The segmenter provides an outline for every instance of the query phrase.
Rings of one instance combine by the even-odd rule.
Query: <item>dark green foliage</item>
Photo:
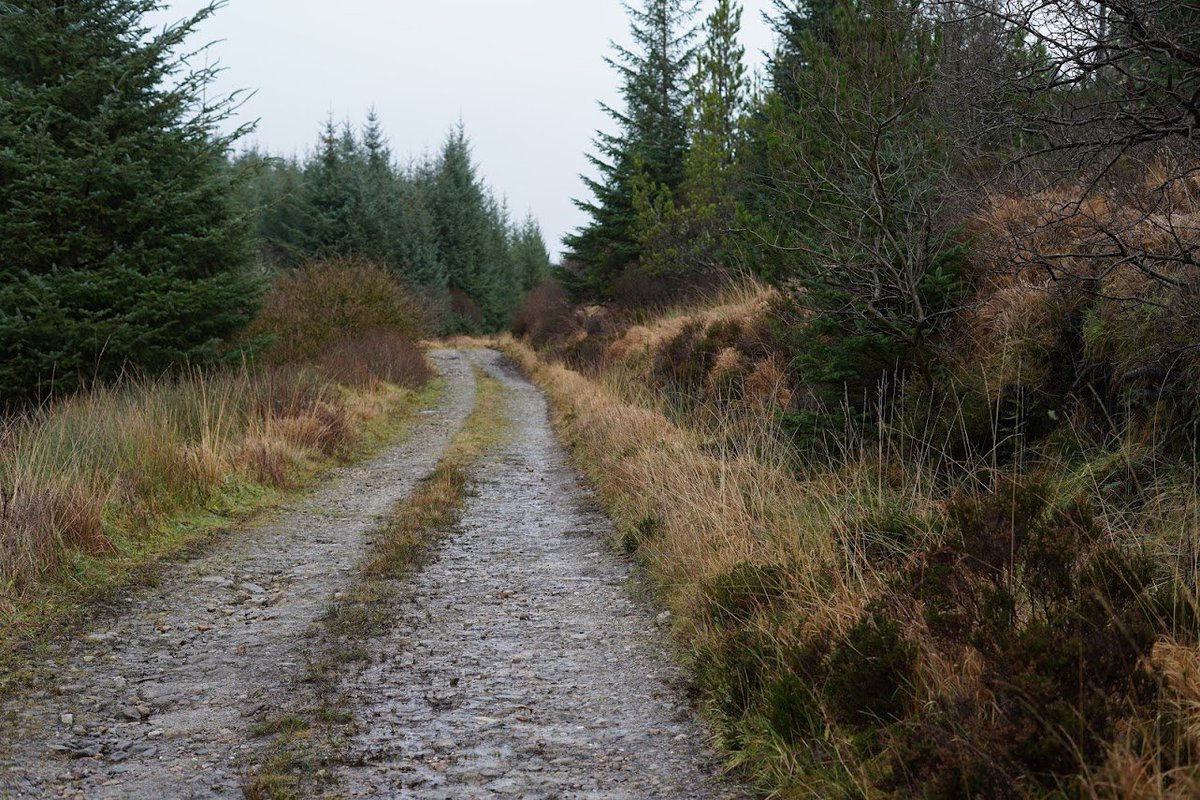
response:
[[[661,521],[656,516],[648,515],[638,520],[633,526],[625,531],[622,536],[622,547],[628,555],[636,555],[644,543],[659,537],[661,533]]]
[[[750,627],[740,627],[724,632],[703,649],[694,654],[697,683],[714,702],[726,720],[731,723],[729,733],[736,737],[736,729],[733,724],[760,702],[765,683],[776,670],[779,660],[777,648],[764,634]]]
[[[874,726],[901,718],[908,709],[915,664],[915,648],[905,639],[895,618],[882,609],[868,613],[846,633],[829,655],[826,667],[828,677],[823,688],[823,696],[835,719],[852,726]]]
[[[141,26],[142,15],[162,5],[152,0],[80,0],[68,3],[44,1],[5,6],[0,17],[0,257],[0,394],[7,403],[72,389],[93,378],[111,378],[127,368],[157,371],[182,363],[207,363],[223,357],[226,339],[252,316],[260,290],[260,280],[250,272],[247,232],[233,205],[238,173],[225,168],[225,153],[242,130],[224,136],[216,131],[234,100],[200,102],[213,71],[189,71],[178,53],[195,28],[216,9],[210,5],[180,24],[152,34]]]
[[[657,304],[701,291],[741,264],[742,241],[731,234],[736,227],[737,207],[736,198],[745,177],[737,156],[744,140],[742,121],[750,89],[744,62],[745,51],[739,40],[743,8],[732,0],[720,0],[703,25],[704,41],[697,53],[697,67],[691,82],[691,98],[688,106],[689,146],[684,159],[683,179],[678,187],[654,182],[647,173],[638,176],[634,188],[641,281],[657,289],[649,299]],[[623,302],[631,304],[626,291],[621,292]]]
[[[776,35],[776,49],[769,59],[767,76],[772,90],[790,107],[803,110],[806,98],[796,92],[796,87],[811,64],[811,49],[814,44],[833,47],[837,42],[836,17],[839,7],[839,0],[773,0],[774,13],[768,18]]]
[[[999,773],[1034,776],[1046,789],[1102,760],[1119,721],[1132,709],[1153,699],[1157,684],[1142,662],[1155,640],[1167,631],[1152,605],[1156,571],[1145,555],[1098,540],[1097,528],[1086,507],[1077,503],[1062,509],[1049,508],[1044,488],[1038,482],[1010,482],[981,497],[958,497],[949,509],[953,536],[946,546],[933,551],[895,588],[920,602],[928,628],[943,648],[972,647],[984,660],[983,682],[995,710],[958,704],[948,696],[895,731],[896,757],[904,762],[897,787],[942,786],[945,793],[963,785],[995,788]],[[960,736],[961,746],[929,741],[932,730],[939,728]],[[978,753],[988,753],[992,766],[979,761]]]
[[[767,715],[771,730],[789,744],[796,744],[820,735],[824,727],[824,717],[819,704],[819,699],[808,677],[791,672],[785,672],[775,679],[768,690],[766,698]]]
[[[505,325],[524,294],[550,271],[550,260],[539,227],[531,217],[516,225],[478,176],[465,130],[460,124],[449,134],[438,157],[406,168],[397,167],[378,118],[371,112],[359,133],[348,126],[325,122],[315,151],[303,164],[248,154],[239,160],[255,165],[255,179],[243,202],[257,216],[260,253],[267,263],[293,268],[312,258],[365,258],[390,268],[441,313],[441,332],[495,330]]]
[[[747,625],[756,614],[770,611],[772,605],[785,597],[790,579],[790,572],[786,566],[779,564],[761,564],[743,562],[736,565],[732,570],[713,579],[705,589],[707,613],[715,626],[732,629]]]
[[[760,101],[751,127],[755,142],[748,150],[758,182],[746,196],[748,219],[765,245],[760,269],[785,289],[778,315],[796,322],[781,333],[794,356],[792,366],[798,378],[826,408],[845,406],[854,418],[875,404],[878,387],[889,376],[917,375],[930,390],[937,370],[937,335],[963,298],[962,272],[966,247],[947,213],[949,154],[940,132],[933,91],[938,62],[931,22],[897,0],[838,1],[794,8],[776,22],[786,36],[773,65],[774,90]],[[837,414],[830,415],[833,429],[803,430],[812,419],[797,419],[799,435],[816,438],[841,431]]]
[[[637,184],[674,190],[682,184],[688,143],[685,113],[688,74],[693,58],[691,19],[698,5],[692,0],[646,0],[640,8],[627,6],[635,49],[618,48],[609,62],[621,76],[623,109],[604,107],[618,128],[617,134],[597,133],[596,154],[588,157],[599,177],[583,179],[593,199],[575,203],[591,217],[588,224],[564,240],[580,269],[563,285],[589,296],[611,296],[618,276],[639,259],[635,194]]]
[[[899,509],[889,507],[882,510],[866,515],[853,530],[851,541],[847,542],[848,555],[851,562],[871,566],[902,563],[911,553],[925,530],[924,523]]]

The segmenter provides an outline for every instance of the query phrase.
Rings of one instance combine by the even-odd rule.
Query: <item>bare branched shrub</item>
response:
[[[479,306],[467,293],[460,289],[452,287],[450,291],[450,310],[452,326],[460,331],[475,332],[482,328],[484,321],[483,311]]]
[[[527,340],[536,347],[542,347],[554,341],[562,341],[577,330],[573,318],[571,305],[564,289],[553,279],[547,278],[530,291],[519,308],[514,312],[511,328],[513,335]]]
[[[985,112],[973,123],[974,141],[1006,142],[1007,168],[996,172],[1001,192],[1043,193],[1047,201],[1033,224],[1016,232],[1024,263],[1041,268],[1053,279],[1077,282],[1089,292],[1107,293],[1106,279],[1114,272],[1135,269],[1157,283],[1177,287],[1200,267],[1200,11],[1195,4],[1164,0],[961,0],[935,3],[950,29],[997,27],[1025,43],[1022,58],[979,67],[1001,102],[974,105]],[[1043,231],[1068,227],[1070,237],[1042,236]],[[1137,297],[1137,302],[1155,302],[1153,297]]]
[[[316,360],[329,346],[380,331],[394,332],[414,340],[420,338],[426,328],[423,310],[415,298],[391,272],[369,262],[354,260],[316,261],[291,272],[281,273],[267,294],[262,311],[248,329],[247,337],[270,340],[265,355],[273,364]]]
[[[319,358],[320,365],[333,380],[343,384],[364,387],[378,381],[414,388],[424,385],[434,375],[419,347],[399,333],[375,331],[354,339],[339,341],[327,349]]]

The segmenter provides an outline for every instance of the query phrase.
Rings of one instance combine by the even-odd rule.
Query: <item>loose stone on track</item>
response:
[[[337,470],[328,481],[293,507],[245,530],[229,533],[205,555],[170,569],[156,589],[135,593],[114,616],[75,642],[56,664],[46,665],[50,690],[7,702],[0,707],[0,798],[82,797],[151,800],[242,796],[239,758],[252,739],[249,729],[258,709],[279,705],[278,695],[302,666],[306,632],[325,609],[331,595],[351,580],[379,518],[430,470],[473,406],[474,374],[460,353],[439,350],[431,355],[446,384],[437,413],[421,415],[403,440],[365,463]]]
[[[575,476],[550,428],[544,397],[491,350],[432,354],[447,385],[437,412],[422,414],[402,441],[366,463],[338,470],[322,487],[281,514],[227,535],[202,556],[168,569],[157,588],[138,591],[76,640],[56,662],[45,665],[46,689],[0,703],[0,798],[71,797],[143,800],[240,797],[247,764],[264,743],[252,736],[253,723],[287,706],[287,694],[305,667],[309,637],[329,603],[353,584],[378,519],[430,472],[473,406],[475,364],[502,382],[511,424],[507,437],[478,464],[459,530],[442,542],[431,564],[405,580],[392,630],[368,643],[369,659],[355,672],[344,673],[342,691],[355,721],[335,795],[428,799],[489,797],[709,799],[741,796],[720,778],[670,655],[669,615],[659,616],[630,594],[631,565],[612,551],[610,524]]]
[[[669,656],[669,644],[653,613],[629,595],[630,566],[609,548],[610,524],[577,480],[549,425],[545,400],[531,384],[504,367],[497,353],[481,350],[470,355],[504,384],[511,424],[508,438],[477,470],[476,490],[466,502],[461,530],[444,544],[436,560],[413,579],[402,619],[390,636],[373,643],[371,666],[355,677],[348,692],[360,724],[350,761],[364,764],[342,774],[338,793],[354,797],[471,798],[479,797],[703,799],[738,796],[717,778],[714,762],[702,745],[704,738],[680,689],[681,679]]]

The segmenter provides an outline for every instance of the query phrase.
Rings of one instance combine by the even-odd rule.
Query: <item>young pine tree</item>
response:
[[[830,28],[804,34],[787,94],[775,93],[763,103],[766,167],[762,193],[770,202],[759,240],[777,245],[782,283],[807,320],[792,331],[798,367],[806,384],[823,390],[829,403],[861,403],[887,374],[917,374],[931,389],[935,365],[934,335],[957,307],[963,246],[952,221],[948,155],[933,94],[938,50],[932,24],[904,0],[839,0]]]
[[[705,40],[697,55],[697,68],[692,83],[692,100],[689,108],[690,146],[684,161],[684,178],[678,192],[640,178],[634,191],[642,271],[675,284],[677,293],[702,283],[732,266],[735,259],[730,235],[736,218],[736,195],[740,183],[738,158],[742,137],[742,118],[750,90],[744,61],[745,51],[740,41],[742,6],[734,0],[720,0],[703,25]]]
[[[583,178],[594,199],[575,203],[592,218],[589,223],[565,239],[573,262],[581,266],[583,274],[563,277],[576,294],[611,296],[618,277],[640,258],[635,193],[639,185],[665,188],[674,193],[684,180],[684,162],[688,144],[686,112],[689,75],[694,57],[692,20],[699,5],[692,0],[645,0],[641,7],[626,6],[631,22],[633,49],[617,47],[615,55],[607,61],[622,77],[623,110],[603,106],[616,125],[617,133],[598,133],[595,143],[598,152],[588,158],[598,172],[598,178]]]
[[[513,231],[513,259],[515,266],[515,272],[522,293],[527,292],[549,275],[551,268],[550,257],[541,231],[535,219],[530,215]]]
[[[231,113],[233,100],[205,101],[203,93],[213,76],[213,70],[190,71],[177,52],[197,26],[214,13],[215,6],[206,7],[182,23],[153,33],[141,25],[142,16],[162,4],[153,0],[30,0],[4,5],[0,18],[0,331],[0,392],[4,405],[74,388],[91,377],[110,378],[129,366],[155,371],[184,362],[200,363],[220,358],[224,341],[251,317],[261,289],[249,268],[248,226],[235,214],[236,177],[225,161],[230,146],[244,131],[220,134],[217,126]]]

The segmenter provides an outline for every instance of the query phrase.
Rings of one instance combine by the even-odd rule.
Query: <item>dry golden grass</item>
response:
[[[799,619],[809,628],[839,630],[859,615],[869,588],[877,587],[877,578],[866,572],[848,572],[833,588],[824,585],[822,573],[846,560],[845,544],[855,517],[878,502],[880,477],[865,470],[826,473],[801,481],[791,468],[795,457],[772,431],[770,407],[760,406],[757,413],[716,414],[697,427],[684,427],[672,421],[641,382],[612,377],[601,383],[564,367],[544,361],[524,345],[506,338],[501,346],[550,394],[556,423],[600,491],[624,534],[651,525],[656,532],[642,541],[639,552],[669,606],[683,619],[704,622],[705,586],[740,563],[787,564],[793,585],[789,594]]]
[[[437,538],[447,534],[457,522],[470,472],[483,453],[504,435],[507,423],[502,414],[504,402],[503,390],[499,381],[476,369],[477,394],[472,411],[431,474],[425,478],[409,497],[397,504],[387,522],[379,532],[375,556],[366,567],[367,575],[374,577],[395,577],[415,567]]]
[[[377,382],[354,388],[340,387],[312,369],[297,367],[268,370],[245,369],[213,374],[196,372],[173,378],[132,381],[73,397],[5,422],[0,437],[0,611],[7,617],[38,596],[81,557],[129,565],[160,549],[166,530],[178,516],[241,502],[254,494],[254,487],[283,488],[296,486],[322,464],[350,455],[371,429],[381,429],[417,395],[411,390]]]
[[[758,403],[690,406],[682,414],[668,393],[645,380],[640,357],[630,351],[591,378],[544,357],[522,343],[506,337],[499,344],[549,395],[556,428],[596,487],[614,519],[620,543],[637,554],[664,603],[674,612],[676,632],[703,672],[719,648],[751,646],[773,658],[803,651],[815,641],[838,644],[880,598],[887,598],[914,553],[934,552],[946,535],[948,493],[943,477],[936,473],[936,442],[921,445],[932,452],[918,458],[921,431],[905,431],[869,445],[857,440],[834,459],[805,465],[778,434],[773,415],[781,406],[782,372],[763,366]],[[875,788],[880,766],[857,751],[850,731],[830,725],[812,742],[787,743],[761,731],[765,725],[752,714],[732,722],[719,697],[708,698],[721,743],[766,793],[776,797],[823,797],[853,789],[865,796],[889,796]],[[1167,676],[1175,697],[1156,722],[1133,714],[1127,738],[1113,743],[1107,759],[1080,780],[1083,797],[1180,798],[1200,787],[1196,767],[1166,769],[1155,759],[1162,754],[1147,744],[1162,728],[1183,725],[1193,746],[1200,748],[1200,666],[1195,649],[1167,636],[1154,651],[1155,669]],[[911,707],[968,708],[981,719],[1000,718],[1007,712],[994,694],[994,669],[975,647],[936,640],[924,621],[917,609],[888,608],[914,650]],[[1136,519],[1101,505],[1098,515],[1104,540],[1144,545],[1147,529],[1178,528],[1178,538],[1160,542],[1164,555],[1194,540],[1195,492],[1182,492],[1164,473],[1160,490],[1147,486],[1147,505]],[[721,582],[749,565],[770,577],[769,601],[738,621],[735,636],[714,603]],[[1066,504],[1074,497],[1099,496],[1097,475],[1110,467],[1089,462],[1083,466],[1049,465],[1050,490]],[[869,522],[893,514],[912,521],[916,537],[890,562],[862,540]],[[675,330],[682,315],[660,327],[651,321],[637,334]],[[1172,763],[1200,764],[1200,750]],[[989,465],[965,472],[987,474]],[[655,337],[661,347],[669,335]]]
[[[677,336],[690,324],[698,323],[706,327],[723,322],[752,323],[762,319],[778,296],[778,291],[748,278],[724,287],[714,298],[706,301],[694,301],[658,316],[651,322],[632,326],[610,345],[604,357],[609,363],[629,362],[638,360],[661,348],[664,342]]]

